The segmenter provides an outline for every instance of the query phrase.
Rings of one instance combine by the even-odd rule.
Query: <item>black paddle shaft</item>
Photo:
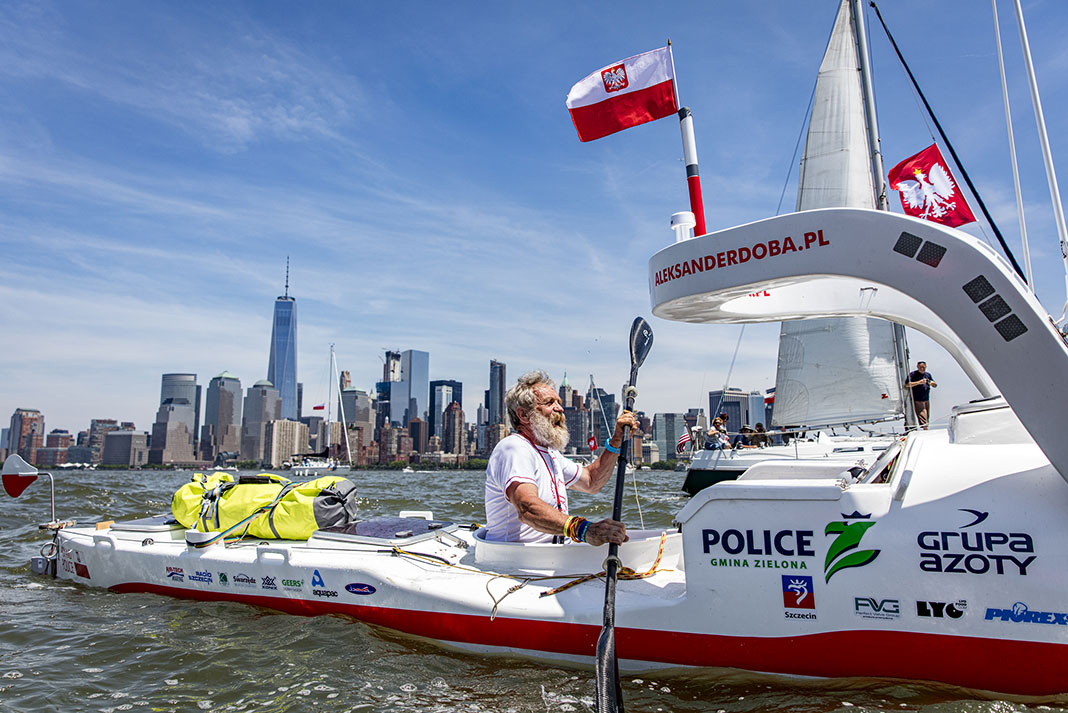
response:
[[[619,545],[610,542],[605,566],[606,582],[603,627],[597,643],[596,676],[596,701],[598,713],[623,713],[624,709],[614,638],[616,582],[619,564],[618,553]],[[637,317],[632,325],[630,342],[631,358],[630,378],[625,393],[625,409],[631,412],[637,392],[635,388],[638,370],[647,355],[652,342],[652,330],[643,318]],[[625,474],[630,444],[630,426],[624,426],[618,461],[614,494],[612,519],[619,521],[622,517],[622,504],[625,481]]]

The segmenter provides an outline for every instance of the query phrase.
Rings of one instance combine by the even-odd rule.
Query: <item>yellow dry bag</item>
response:
[[[234,536],[249,535],[257,538],[306,540],[318,529],[357,521],[356,490],[353,482],[338,476],[326,476],[306,482],[293,482],[282,476],[266,473],[254,476],[242,476],[237,480],[228,473],[216,472],[206,476],[199,472],[176,492],[172,500],[172,514],[183,526],[205,532],[224,532],[231,529]]]

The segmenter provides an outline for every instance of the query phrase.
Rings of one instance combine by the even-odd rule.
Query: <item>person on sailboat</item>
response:
[[[937,388],[937,384],[930,373],[925,362],[919,361],[915,371],[910,373],[909,380],[904,386],[912,389],[912,396],[918,424],[924,430],[928,430],[930,388]]]
[[[759,447],[765,447],[771,445],[771,440],[762,422],[757,422],[755,425],[755,432],[749,436],[749,440],[752,445]]]
[[[756,448],[760,447],[751,441],[754,435],[753,430],[747,423],[741,427],[740,433],[736,435],[732,443],[732,448],[737,449],[746,449]]]
[[[611,519],[592,522],[580,517],[568,515],[567,487],[588,493],[598,493],[614,472],[625,426],[637,428],[637,419],[632,412],[623,410],[617,418],[614,432],[601,455],[587,467],[563,456],[559,451],[567,446],[569,435],[560,398],[553,382],[545,372],[539,370],[524,374],[506,394],[505,401],[511,426],[516,432],[498,442],[490,457],[485,486],[486,540],[498,541],[539,542],[561,542],[568,538],[596,546],[612,542],[620,544],[628,539],[624,524]]]

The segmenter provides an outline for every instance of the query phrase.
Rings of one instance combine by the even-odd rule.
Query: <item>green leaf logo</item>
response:
[[[854,522],[830,522],[825,529],[825,535],[838,535],[830,545],[825,561],[825,582],[829,582],[830,578],[837,572],[848,568],[864,566],[875,560],[882,550],[858,550],[859,543],[868,529],[876,524],[872,521],[856,521]]]

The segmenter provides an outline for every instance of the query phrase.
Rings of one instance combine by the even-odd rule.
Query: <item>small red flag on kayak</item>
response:
[[[6,473],[1,476],[3,486],[8,495],[14,498],[19,497],[25,489],[37,479],[38,475],[33,475]]]
[[[591,453],[596,451],[598,447],[597,442],[595,436],[590,436],[588,440],[588,445],[590,449]]]
[[[679,109],[676,93],[673,61],[669,46],[627,58],[605,67],[589,75],[572,87],[565,102],[582,142],[592,141],[628,128],[676,114]]]
[[[953,227],[976,221],[975,217],[963,197],[936,144],[901,162],[888,173],[890,188],[899,191],[904,212],[908,215]]]

